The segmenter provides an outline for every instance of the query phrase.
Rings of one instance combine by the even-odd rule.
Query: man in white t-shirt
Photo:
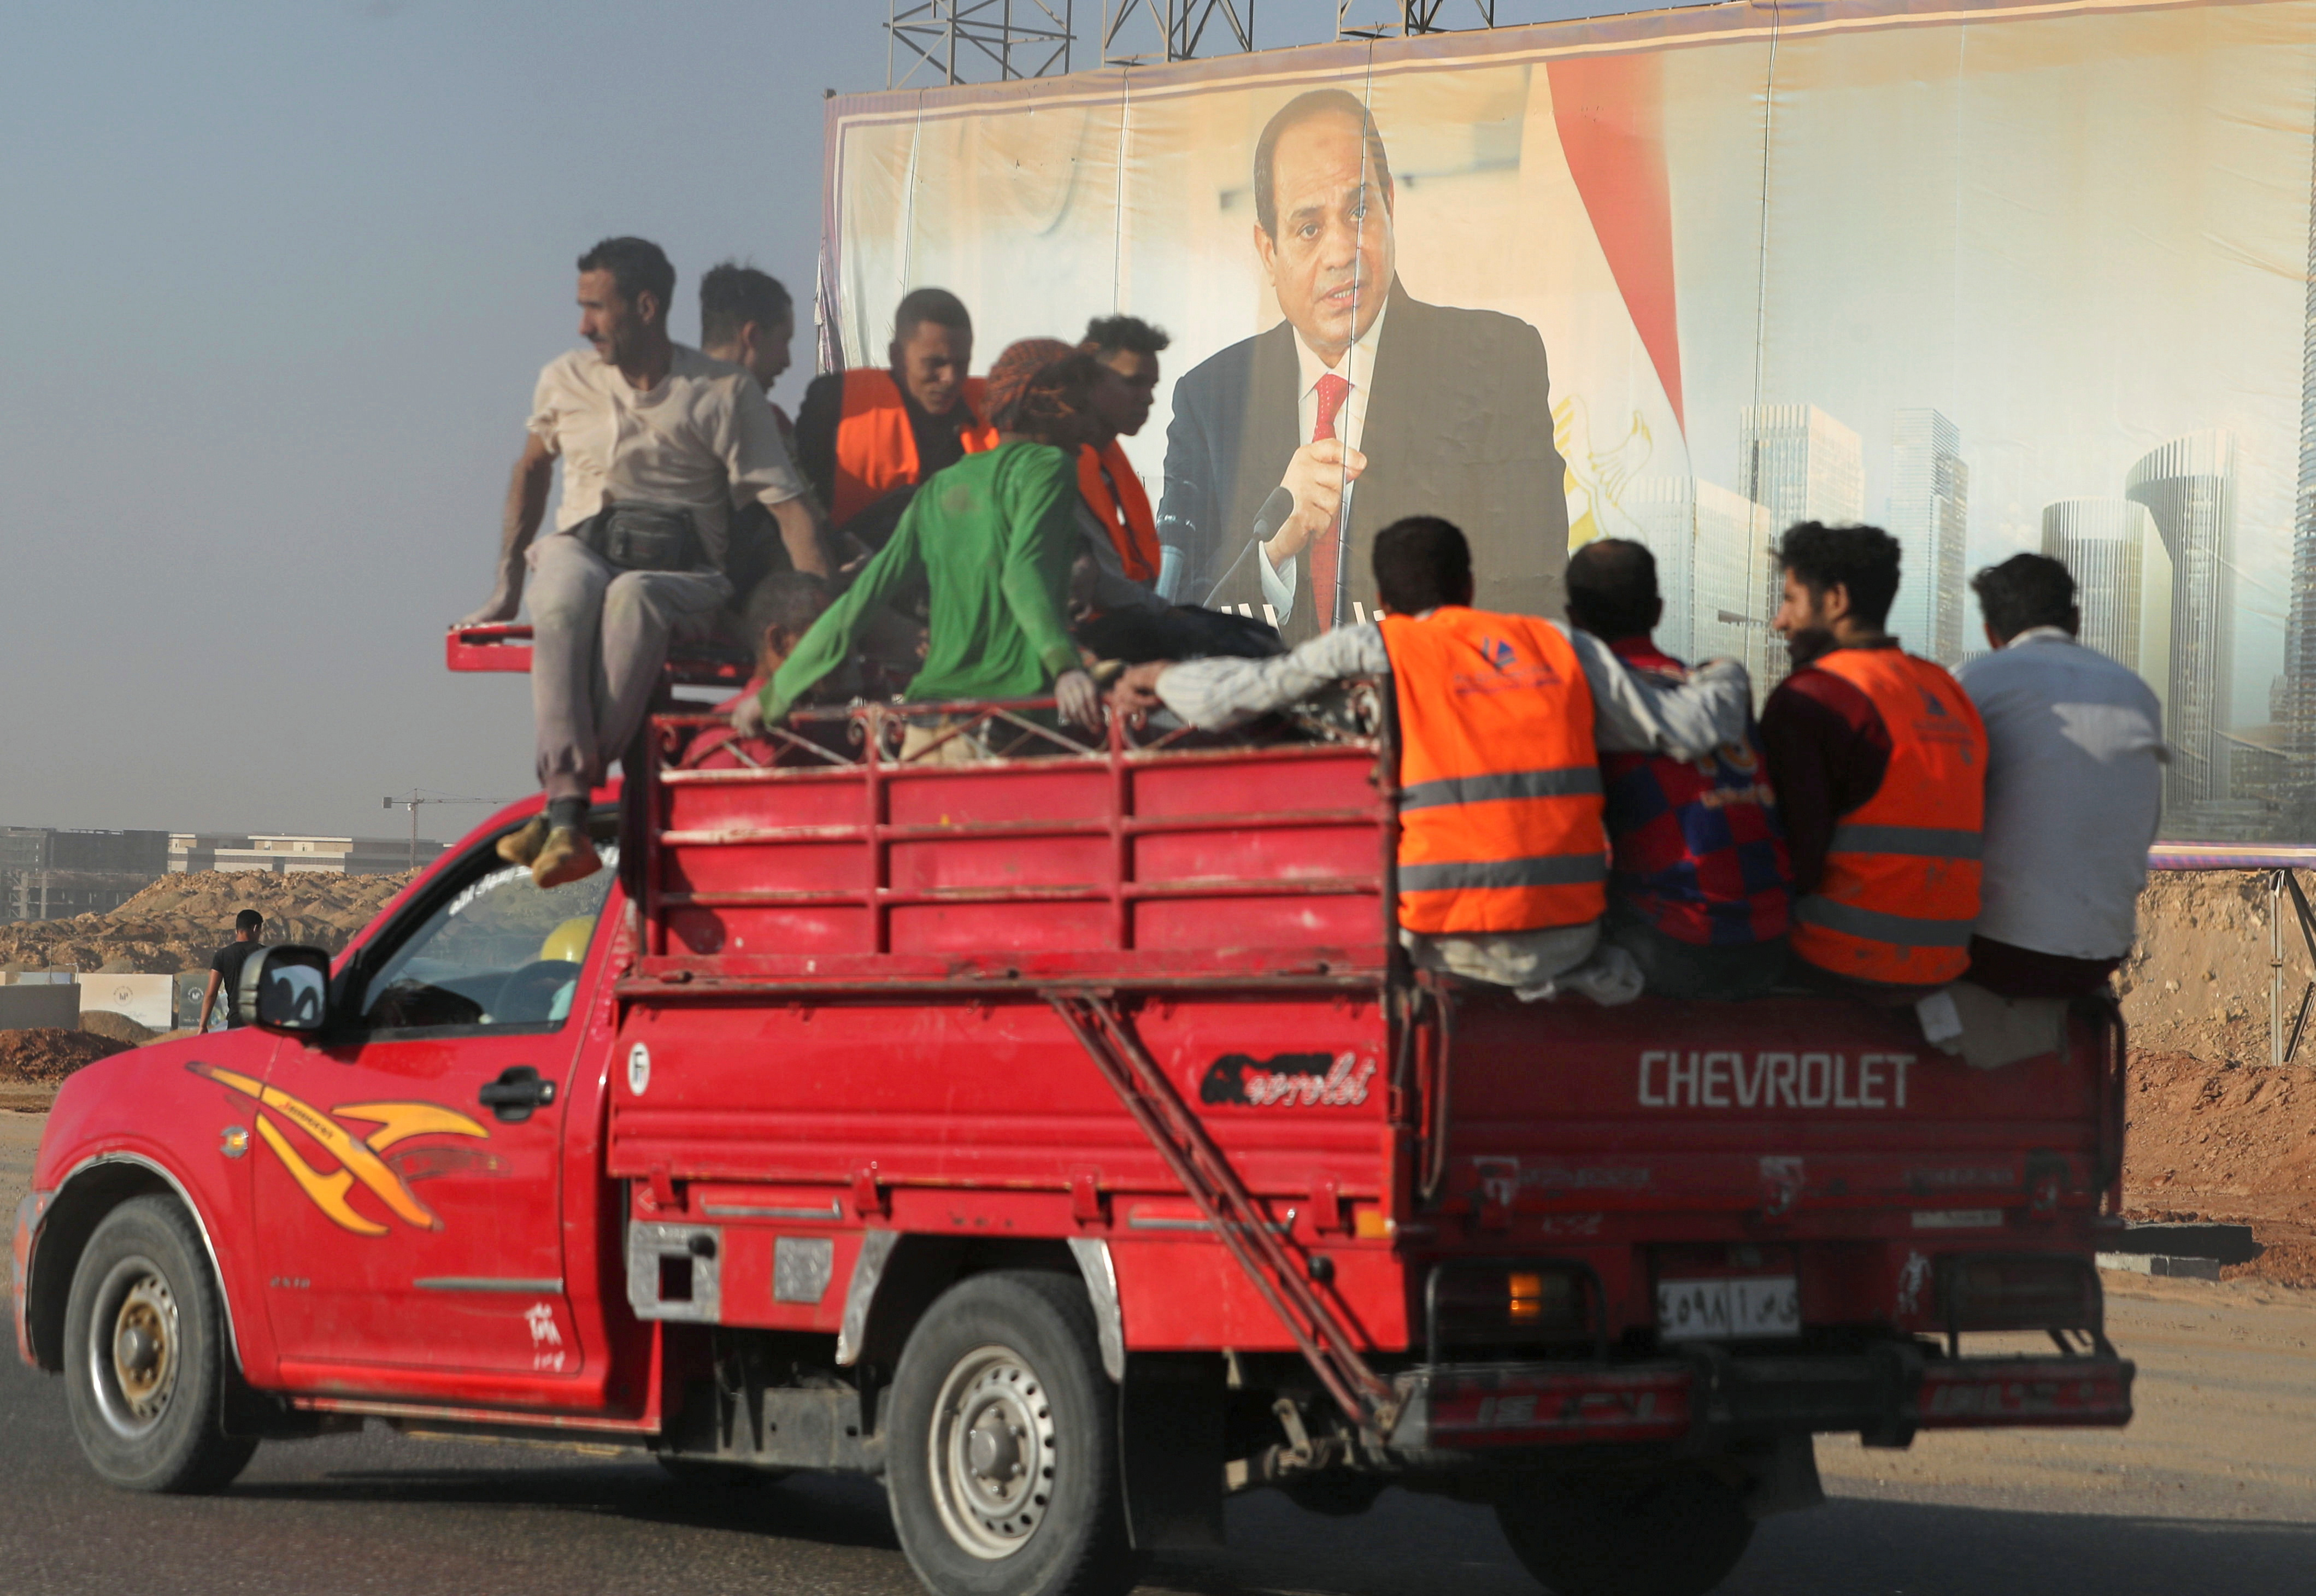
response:
[[[1992,652],[1960,666],[1955,678],[1980,712],[1988,737],[1981,913],[1973,936],[1967,980],[2008,998],[2063,998],[2100,988],[2133,944],[2136,907],[2160,819],[2163,749],[2160,706],[2150,686],[2126,666],[2081,644],[2075,584],[2061,561],[2024,553],[1973,577]]]
[[[507,502],[497,579],[490,600],[461,626],[512,620],[528,583],[534,634],[532,675],[539,778],[549,801],[545,813],[499,843],[502,857],[530,867],[539,887],[560,886],[601,868],[584,823],[591,794],[642,724],[673,638],[707,631],[734,592],[726,574],[733,511],[753,501],[771,512],[794,568],[825,576],[833,571],[823,518],[792,465],[764,390],[747,371],[671,342],[665,323],[676,274],[658,246],[637,237],[607,238],[578,259],[580,331],[592,349],[560,356],[543,370]],[[553,533],[538,537],[557,460],[565,474]]]

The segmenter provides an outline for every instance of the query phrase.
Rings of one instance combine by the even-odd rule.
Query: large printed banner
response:
[[[1849,0],[1794,9],[1730,4],[1611,20],[1281,51],[1000,85],[842,97],[830,103],[821,311],[824,367],[882,364],[899,296],[929,283],[957,291],[974,311],[980,364],[1020,335],[1079,336],[1089,317],[1130,312],[1171,333],[1155,415],[1126,447],[1158,508],[1172,596],[1271,616],[1291,640],[1373,609],[1366,540],[1402,514],[1444,514],[1472,539],[1483,605],[1557,615],[1567,551],[1603,535],[1644,540],[1658,556],[1670,652],[1744,658],[1764,687],[1786,668],[1773,613],[1775,536],[1798,520],[1883,524],[1906,551],[1893,628],[1912,649],[1951,664],[1986,646],[1968,575],[2022,549],[2063,557],[2082,586],[2084,639],[2138,669],[2166,703],[2168,836],[2248,841],[2316,834],[2316,600],[2300,605],[2309,646],[2293,640],[2294,594],[2316,578],[2316,394],[2309,279],[2316,4],[1982,4]],[[1296,535],[1278,489],[1332,470],[1347,495],[1340,539]],[[1335,461],[1348,445],[1367,465],[1347,486]],[[2311,549],[2294,583],[2295,507]]]

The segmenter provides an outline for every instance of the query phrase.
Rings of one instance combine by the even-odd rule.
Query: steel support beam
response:
[[[1196,58],[1211,27],[1220,24],[1216,38],[1218,53],[1252,51],[1255,0],[1106,0],[1100,54],[1104,63],[1117,65],[1185,60]]]
[[[995,81],[1060,76],[1070,71],[1073,0],[889,0],[887,89],[920,85]]]
[[[1450,8],[1450,0],[1338,0],[1338,39],[1383,39],[1470,29],[1495,28],[1495,0],[1467,0],[1476,20],[1459,23],[1440,19]]]

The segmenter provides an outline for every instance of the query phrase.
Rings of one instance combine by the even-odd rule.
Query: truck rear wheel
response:
[[[119,1206],[98,1225],[76,1269],[67,1307],[65,1342],[67,1407],[80,1447],[95,1471],[114,1486],[156,1493],[197,1493],[220,1489],[238,1475],[255,1449],[255,1440],[228,1436],[222,1426],[227,1351],[220,1295],[191,1223],[174,1199],[145,1195]]]
[[[907,1340],[893,1387],[887,1468],[896,1531],[913,1569],[935,1596],[1122,1596],[1137,1582],[1142,1563],[1130,1547],[1125,1516],[1115,1390],[1100,1366],[1093,1313],[1079,1279],[1033,1271],[1002,1271],[972,1277],[951,1288],[930,1308]]]
[[[1635,1477],[1576,1478],[1529,1476],[1498,1498],[1496,1511],[1501,1527],[1522,1565],[1555,1596],[1704,1596],[1726,1578],[1750,1544],[1753,1526],[1740,1492],[1704,1469],[1687,1468]]]

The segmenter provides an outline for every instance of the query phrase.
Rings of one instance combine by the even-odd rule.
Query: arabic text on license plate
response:
[[[1793,1335],[1799,1333],[1798,1288],[1795,1276],[1659,1281],[1656,1290],[1660,1333],[1667,1340],[1735,1338]]]

